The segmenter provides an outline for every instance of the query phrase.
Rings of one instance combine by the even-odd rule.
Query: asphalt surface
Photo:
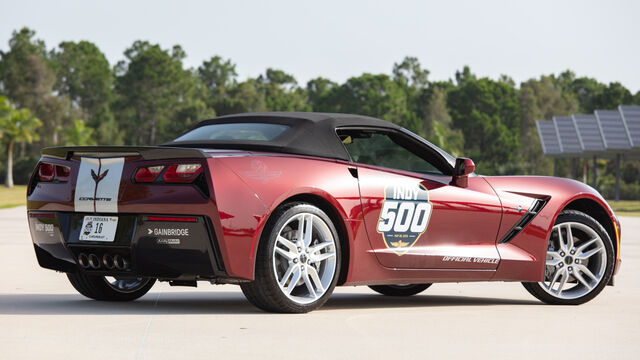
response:
[[[623,265],[614,287],[607,287],[595,300],[580,306],[545,306],[527,293],[519,283],[436,284],[420,295],[407,298],[391,298],[378,295],[365,287],[338,288],[324,308],[308,314],[296,315],[264,313],[253,307],[244,298],[237,286],[215,286],[200,282],[198,288],[171,287],[166,283],[157,283],[147,295],[137,301],[128,303],[105,303],[86,299],[75,292],[64,275],[40,268],[37,263],[28,232],[24,207],[0,210],[0,270],[4,275],[0,281],[0,359],[224,359],[246,358],[257,359],[368,359],[414,358],[540,359],[545,358],[614,359],[640,359],[640,218],[621,218],[623,237]]]

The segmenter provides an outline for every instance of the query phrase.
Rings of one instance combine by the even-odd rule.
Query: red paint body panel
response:
[[[499,195],[508,192],[523,196],[547,198],[548,202],[542,210],[525,229],[507,244],[497,245],[502,259],[493,280],[510,281],[541,281],[544,277],[544,265],[548,238],[556,218],[567,205],[576,199],[589,199],[594,201],[606,211],[612,222],[617,222],[617,219],[609,206],[599,193],[589,186],[578,181],[562,178],[531,176],[507,176],[503,177],[486,177],[487,180]],[[611,238],[614,243],[617,239]]]
[[[383,266],[391,268],[424,269],[480,269],[489,270],[497,268],[497,264],[468,262],[442,261],[445,256],[456,257],[478,257],[499,260],[495,244],[497,231],[500,224],[501,214],[500,202],[491,187],[480,177],[469,178],[467,189],[449,185],[452,177],[427,175],[419,176],[405,172],[392,172],[385,169],[361,166],[359,170],[360,188],[365,219],[370,242],[379,261]],[[416,187],[419,183],[427,190],[432,209],[427,229],[404,255],[400,256],[386,246],[382,235],[375,230],[381,213],[385,186],[403,185]]]
[[[342,223],[346,256],[344,285],[496,280],[505,281],[540,281],[543,277],[544,262],[549,234],[557,216],[568,203],[579,198],[591,199],[604,208],[619,229],[619,224],[610,208],[597,192],[584,184],[572,180],[544,177],[492,177],[470,176],[466,188],[449,185],[450,177],[425,175],[355,164],[344,161],[301,156],[241,151],[214,151],[205,159],[144,160],[139,157],[126,158],[118,195],[118,212],[125,214],[200,215],[210,218],[227,274],[231,278],[253,280],[256,253],[262,233],[273,211],[288,199],[298,196],[312,196],[330,206]],[[432,210],[427,228],[412,247],[401,256],[387,248],[380,233],[376,229],[385,195],[385,186],[399,183],[421,184],[428,192]],[[80,161],[75,157],[69,160],[47,157],[46,162],[71,167],[70,180],[66,183],[39,183],[28,197],[28,210],[73,212],[75,184]],[[199,163],[203,165],[209,192],[208,197],[189,184],[136,184],[131,180],[137,167],[174,164],[178,163]],[[536,198],[548,200],[544,208],[523,231],[506,244],[499,244],[500,239],[509,231]],[[493,259],[497,262],[480,262],[442,261],[445,256]],[[358,179],[351,172],[357,168]]]
[[[357,180],[349,173],[348,165],[342,162],[321,159],[290,156],[273,155],[259,156],[227,157],[212,158],[209,161],[214,181],[213,187],[220,212],[220,221],[222,229],[224,247],[229,250],[222,254],[229,263],[228,270],[232,276],[247,279],[253,279],[253,266],[259,240],[268,215],[286,200],[297,195],[309,194],[322,198],[332,206],[342,220],[362,221],[362,217]],[[351,227],[346,227],[347,232],[352,232]],[[348,234],[350,238],[355,239],[354,234]]]

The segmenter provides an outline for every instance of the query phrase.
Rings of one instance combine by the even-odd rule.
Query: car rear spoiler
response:
[[[207,154],[198,149],[190,148],[167,147],[159,146],[71,146],[67,147],[52,147],[44,148],[41,152],[42,156],[46,156],[64,159],[69,159],[74,156],[91,157],[96,157],[100,158],[109,157],[117,157],[140,156],[147,160],[173,159],[176,158],[206,158]]]

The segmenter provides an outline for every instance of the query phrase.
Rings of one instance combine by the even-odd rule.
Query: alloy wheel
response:
[[[544,281],[539,283],[542,289],[552,296],[562,299],[575,299],[586,295],[599,285],[603,278],[607,267],[607,255],[604,242],[597,232],[587,225],[577,222],[565,222],[553,226],[546,258]]]
[[[319,216],[309,213],[298,213],[288,219],[278,232],[272,256],[273,262],[273,270],[280,289],[285,296],[297,304],[309,304],[321,298],[330,287],[335,275],[337,260],[335,239],[328,225]]]
[[[144,287],[148,284],[149,280],[141,278],[130,279],[126,279],[111,277],[104,277],[104,280],[109,287],[118,292],[123,293],[132,293]]]

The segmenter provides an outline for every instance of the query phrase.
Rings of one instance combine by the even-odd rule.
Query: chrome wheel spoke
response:
[[[335,258],[336,254],[333,252],[328,252],[326,253],[322,253],[318,255],[313,255],[311,258],[312,261],[318,263],[318,262],[322,262],[326,260]]]
[[[309,276],[311,279],[313,283],[318,290],[319,291],[323,293],[325,290],[317,271],[313,266],[309,266],[307,269]]]
[[[554,272],[553,277],[548,286],[548,289],[551,290],[556,283],[558,279],[561,275],[562,273],[561,269],[558,269]]]
[[[576,267],[577,271],[575,272],[581,272],[585,275],[592,279],[592,280],[597,281],[599,280],[586,266],[582,265],[577,265]]]
[[[282,236],[278,236],[277,240],[277,244],[281,244],[285,246],[289,251],[297,253],[297,246],[291,241]]]
[[[297,257],[297,253],[289,252],[281,248],[277,247],[275,248],[275,252],[284,257],[288,260],[292,260]]]
[[[332,243],[334,242],[325,242],[318,244],[309,248],[310,252],[313,253],[321,251],[326,248],[334,244]]]
[[[293,290],[297,285],[297,284],[301,277],[301,272],[298,266],[297,265],[293,271],[293,276],[288,286],[285,290],[286,294],[291,294]]]
[[[563,238],[562,229],[561,227],[556,227],[557,235],[558,237],[559,251],[566,252],[567,250],[566,244],[565,242],[565,238]]]
[[[314,299],[318,297],[318,295],[315,290],[311,282],[308,271],[306,269],[304,270],[303,271],[303,280],[306,286],[309,293]]]
[[[304,246],[307,247],[311,244],[312,239],[313,227],[313,217],[309,215],[305,215],[307,216],[303,216],[303,236],[302,238]]]
[[[577,281],[586,287],[590,290],[592,287],[590,283],[584,279],[584,278],[578,269],[576,268],[573,272],[573,276],[575,277]]]
[[[571,226],[570,224],[567,224],[566,229],[566,252],[569,252],[572,248],[573,250],[574,243],[572,231]]]
[[[582,260],[586,260],[595,255],[605,250],[604,246],[598,243],[597,247],[591,250],[584,252],[582,252],[575,257],[579,259]]]
[[[113,284],[113,286],[119,289],[124,290],[126,289],[126,284],[125,280],[121,280],[116,280]]]
[[[134,292],[142,288],[147,285],[149,280],[141,278],[129,279],[121,279],[110,277],[104,277],[104,281],[106,282],[108,286],[115,290],[119,292],[125,293],[129,293]]]
[[[566,283],[569,277],[569,275],[568,270],[564,269],[563,269],[562,274],[562,278],[560,281],[557,293],[559,295],[561,294]]]
[[[581,253],[587,248],[594,243],[600,239],[598,238],[593,238],[583,244],[582,244],[576,249],[577,253]]]
[[[298,265],[290,265],[287,270],[282,277],[282,278],[279,283],[281,287],[284,287],[286,284],[288,279],[290,278],[294,271],[297,266]]]
[[[548,251],[547,254],[546,266],[555,266],[562,262],[563,258],[561,257],[559,253],[552,251]]]
[[[549,259],[547,260],[546,261],[546,265],[549,266],[554,266],[554,267],[559,264],[562,260],[560,259]]]

